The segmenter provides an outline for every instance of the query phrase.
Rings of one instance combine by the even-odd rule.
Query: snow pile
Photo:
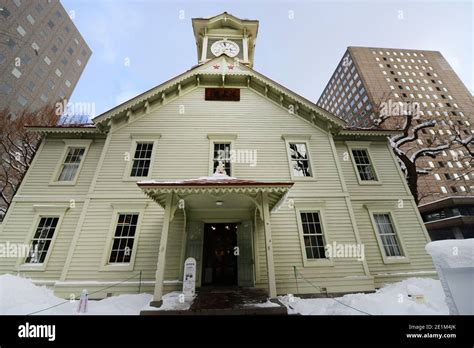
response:
[[[182,292],[175,292],[177,291],[162,295],[163,304],[159,307],[153,307],[148,305],[142,308],[142,310],[154,310],[152,311],[161,310],[165,311],[174,310],[188,310],[193,302],[193,298],[192,300],[186,298],[184,302],[180,302],[180,295],[182,295]]]
[[[426,245],[426,250],[432,257],[436,266],[438,265],[442,267],[456,268],[461,267],[474,267],[474,239],[455,239],[453,240],[443,240],[431,242]]]
[[[454,240],[446,240],[431,242],[426,247],[427,252],[431,255],[446,296],[446,302],[449,308],[449,313],[453,315],[460,315],[458,314],[470,315],[474,314],[474,302],[472,296],[472,292],[474,288],[474,239],[458,239]]]
[[[337,298],[336,300],[370,314],[427,315],[448,315],[448,308],[445,302],[445,297],[439,280],[420,278],[410,278],[398,283],[387,285],[375,293],[369,294],[352,294]],[[36,314],[41,315],[77,315],[78,300],[71,302],[55,296],[49,288],[34,285],[30,280],[10,275],[1,275],[0,280],[0,315],[25,315],[54,306],[56,306]],[[111,297],[99,301],[89,300],[87,315],[139,315],[141,310],[189,310],[193,300],[180,301],[181,292],[172,292],[163,296],[163,304],[160,308],[150,307],[149,304],[152,300],[152,294],[130,294]],[[315,299],[305,299],[289,296],[279,296],[280,301],[288,307],[289,314],[320,315],[357,315],[363,314],[329,298]],[[408,295],[423,295],[423,302],[417,303],[413,296]],[[258,306],[260,307],[272,307],[277,305],[269,301]]]
[[[43,286],[36,286],[28,279],[23,278],[7,274],[0,276],[0,315],[25,315],[51,307],[50,309],[37,313],[39,315],[75,315],[78,307],[79,301],[67,301],[54,295],[53,290],[47,288]],[[136,294],[134,295],[121,295],[107,298],[99,301],[89,300],[87,312],[79,315],[138,315],[142,307],[146,306],[152,299],[152,295],[146,294]]]
[[[347,305],[355,308],[361,311],[374,315],[448,315],[448,308],[445,302],[445,297],[439,280],[424,278],[410,278],[400,282],[387,285],[380,289],[376,293],[366,294],[360,293],[347,295],[334,299],[327,298],[309,299],[302,299],[297,297],[287,296],[279,296],[280,301],[288,307],[288,314],[319,315],[363,315],[365,314],[346,306]],[[416,303],[412,295],[423,295],[424,300],[423,303]]]

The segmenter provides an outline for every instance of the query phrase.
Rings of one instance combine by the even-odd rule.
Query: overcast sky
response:
[[[240,18],[259,20],[260,24],[255,50],[254,69],[307,98],[316,102],[348,45],[359,46],[436,50],[441,52],[470,90],[474,92],[473,1],[440,1],[318,1],[314,0],[286,1],[271,0],[209,1],[196,0],[188,1],[133,0],[61,0],[93,52],[72,97],[71,102],[95,102],[97,115],[187,70],[197,63],[196,48],[192,30],[191,17],[210,17],[226,11]]]

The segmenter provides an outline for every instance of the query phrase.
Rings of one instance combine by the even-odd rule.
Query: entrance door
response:
[[[202,272],[202,284],[207,285],[237,285],[237,257],[235,254],[235,248],[237,245],[237,224],[231,223],[205,224],[204,231],[203,263]]]

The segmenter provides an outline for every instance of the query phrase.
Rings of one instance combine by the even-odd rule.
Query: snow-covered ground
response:
[[[355,294],[350,294],[334,299],[325,298],[313,299],[301,299],[297,297],[285,296],[278,297],[288,308],[288,314],[294,314],[299,313],[305,315],[366,315],[356,310],[360,310],[372,315],[448,315],[448,308],[445,302],[445,296],[439,280],[424,278],[410,278],[403,281],[385,286],[374,293],[366,294],[359,293]],[[416,303],[412,295],[423,295],[423,303]]]
[[[369,294],[352,294],[337,298],[340,302],[371,314],[427,315],[448,314],[448,309],[445,303],[445,297],[440,282],[433,279],[411,278],[398,283],[387,285],[375,293]],[[1,275],[0,280],[0,314],[6,315],[11,314],[29,314],[49,307],[57,306],[37,314],[48,315],[77,315],[78,301],[72,302],[54,296],[53,291],[48,288],[34,285],[30,280],[11,275]],[[151,309],[148,303],[153,299],[151,294],[130,294],[111,297],[98,301],[89,301],[87,314],[92,315],[104,314],[109,315],[138,315],[141,310]],[[301,299],[297,297],[285,296],[280,296],[280,300],[287,305],[290,314],[300,313],[306,315],[356,315],[361,313],[337,302],[332,299]],[[190,302],[180,303],[178,291],[163,296],[164,303],[160,310],[189,309]],[[423,295],[423,303],[417,303],[407,295]],[[265,303],[264,306],[273,306],[273,303]]]

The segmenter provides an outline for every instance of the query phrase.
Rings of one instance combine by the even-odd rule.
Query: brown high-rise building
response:
[[[317,103],[321,107],[347,121],[349,126],[356,128],[372,127],[383,105],[394,105],[400,101],[404,105],[418,105],[420,119],[413,122],[413,127],[427,120],[436,120],[436,126],[426,128],[418,133],[419,138],[402,146],[402,150],[413,153],[421,148],[434,147],[438,140],[452,138],[454,131],[458,130],[462,139],[468,139],[474,132],[474,114],[473,97],[440,52],[419,50],[385,48],[349,47],[343,56]],[[428,174],[420,175],[418,181],[420,211],[432,239],[463,238],[474,238],[474,177],[473,160],[466,148],[456,145],[438,154],[436,158],[422,157],[417,162],[418,167],[428,169]],[[470,143],[471,152],[474,145]]]
[[[70,17],[58,0],[8,0],[0,3],[0,110],[7,107],[14,113],[27,109],[33,110],[60,100],[69,98],[91,55],[91,51],[72,21]]]

